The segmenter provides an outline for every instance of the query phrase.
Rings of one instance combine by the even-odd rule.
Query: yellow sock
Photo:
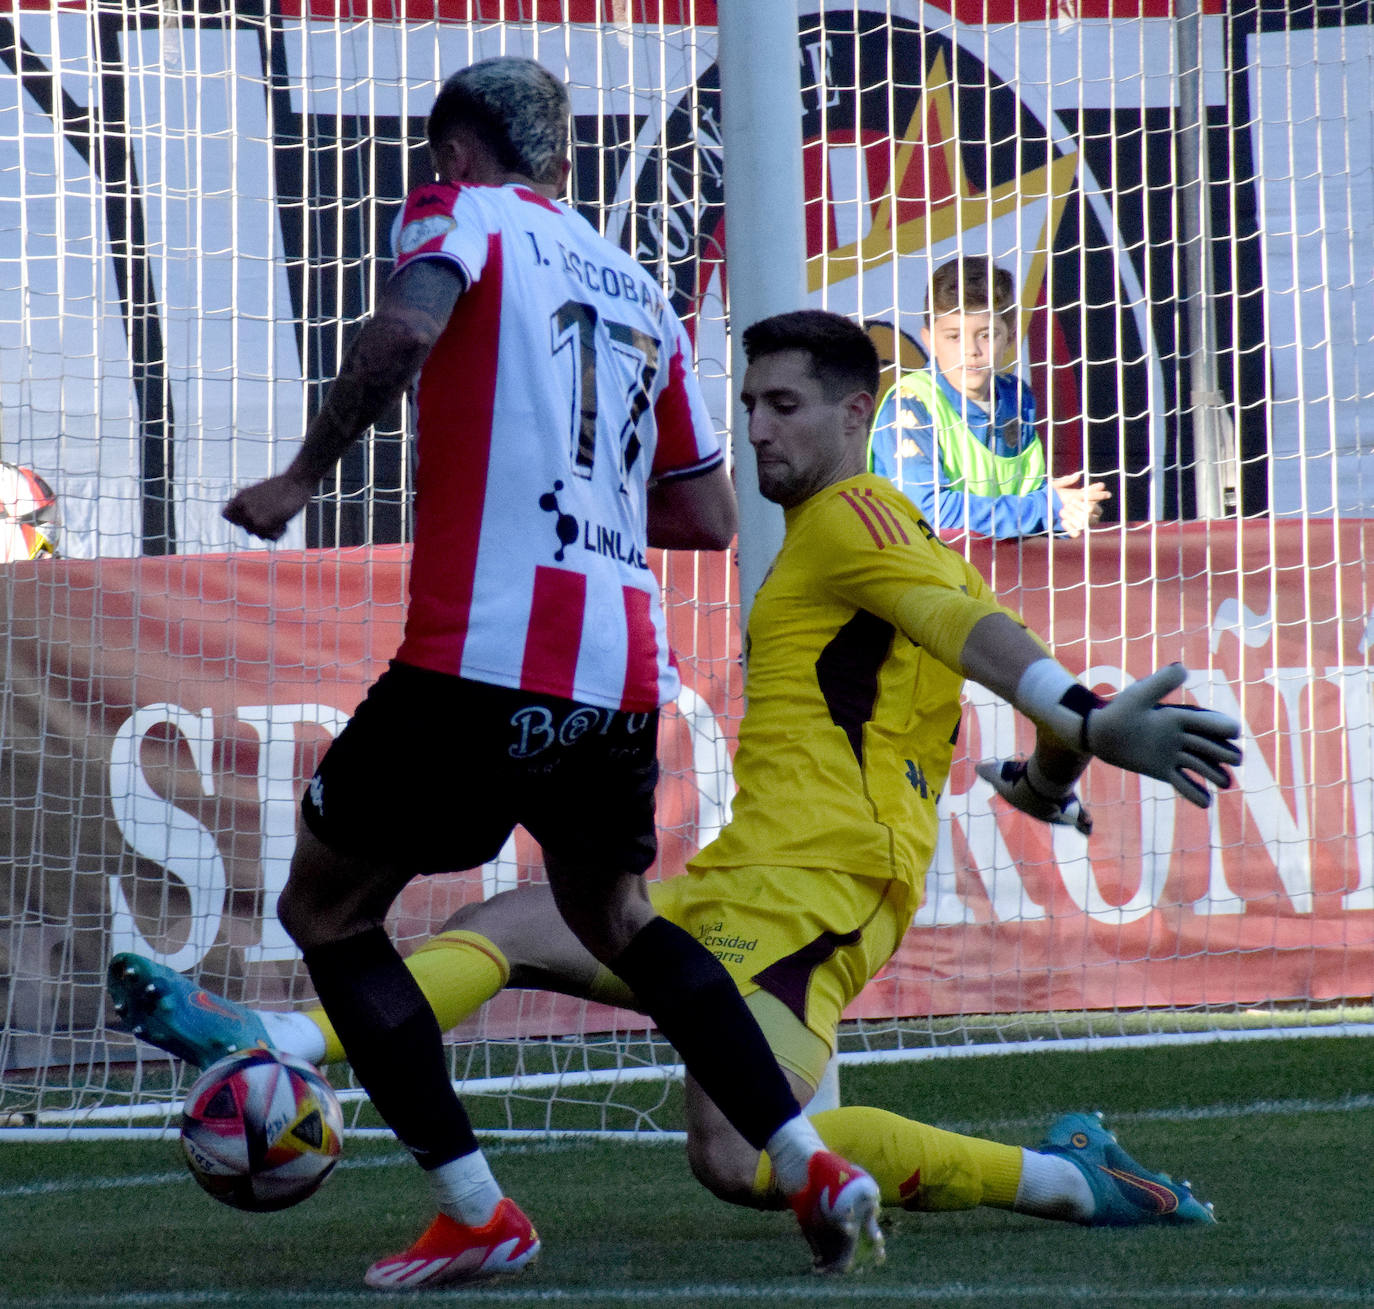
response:
[[[426,942],[407,958],[405,962],[435,1013],[441,1030],[447,1031],[469,1016],[504,987],[510,976],[509,964],[500,949],[489,939],[475,932],[457,930],[439,934]],[[326,1048],[322,1064],[342,1061],[347,1057],[323,1008],[315,1007],[304,1014],[323,1032]]]
[[[1021,1171],[1021,1148],[955,1134],[879,1109],[867,1107],[844,1107],[815,1114],[812,1121],[827,1147],[868,1171],[879,1184],[883,1204],[922,1210],[956,1210],[985,1205],[1010,1209],[1014,1202]],[[771,1168],[763,1155],[755,1181],[755,1192],[762,1196],[772,1187]]]

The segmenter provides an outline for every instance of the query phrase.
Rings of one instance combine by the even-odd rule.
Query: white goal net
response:
[[[867,325],[893,378],[927,365],[920,329],[931,271],[954,255],[988,255],[1013,273],[1021,313],[1008,364],[1030,384],[1052,477],[1084,472],[1112,492],[1103,523],[1081,538],[947,533],[1071,666],[1105,690],[1177,658],[1192,670],[1185,694],[1243,719],[1246,753],[1235,792],[1196,812],[1159,785],[1103,769],[1088,774],[1092,841],[1012,819],[973,774],[972,761],[1029,746],[1006,705],[970,697],[926,901],[897,956],[852,1011],[841,1048],[849,1058],[1064,1038],[1369,1024],[1374,978],[1374,597],[1365,562],[1374,543],[1374,33],[1367,7],[1087,0],[801,3],[798,33],[809,299]],[[401,407],[358,444],[281,545],[257,549],[218,517],[232,489],[284,466],[387,270],[388,232],[406,189],[428,175],[422,123],[443,76],[473,59],[507,51],[536,56],[573,88],[573,202],[660,279],[689,325],[712,409],[724,429],[731,409],[717,8],[704,0],[233,0],[7,3],[0,17],[0,462],[33,472],[54,491],[58,555],[39,549],[17,492],[0,505],[0,1066],[4,1123],[90,1122],[146,1101],[174,1105],[185,1073],[108,1025],[103,972],[112,952],[135,949],[238,999],[278,1009],[309,998],[307,977],[275,917],[303,780],[397,644],[404,605],[412,454]],[[451,1037],[454,1063],[487,1127],[637,1129],[675,1123],[664,1066],[675,1060],[639,1017],[533,992],[509,992]],[[735,568],[726,556],[658,560],[686,690],[664,721],[660,876],[670,876],[729,819],[734,728],[742,708]],[[391,922],[404,949],[414,948],[462,904],[542,875],[536,851],[520,832],[491,866],[412,883]]]

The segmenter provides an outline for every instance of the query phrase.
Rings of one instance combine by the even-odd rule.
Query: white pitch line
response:
[[[1098,1285],[971,1283],[895,1283],[883,1286],[849,1280],[789,1280],[765,1284],[642,1284],[611,1287],[541,1287],[528,1283],[507,1288],[457,1287],[464,1305],[660,1303],[694,1300],[741,1303],[909,1303],[986,1304],[1033,1300],[1055,1303],[1196,1305],[1274,1302],[1289,1305],[1369,1305],[1368,1288],[1342,1287],[1236,1285],[1223,1287],[1179,1285],[1113,1289]],[[0,1296],[0,1309],[159,1309],[164,1306],[287,1304],[330,1306],[377,1303],[376,1292],[335,1291],[276,1293],[221,1291],[64,1295],[16,1300]]]
[[[23,1184],[0,1189],[0,1201],[90,1191],[113,1190],[141,1186],[157,1186],[192,1183],[190,1172],[182,1170],[127,1176],[115,1176],[96,1178],[75,1177]],[[537,1152],[542,1156],[576,1148],[580,1142],[564,1140],[540,1144],[526,1142],[506,1144],[500,1143],[484,1144],[484,1153],[488,1158]],[[372,1157],[339,1159],[337,1170],[355,1170],[402,1166],[412,1163],[412,1157],[403,1151]],[[7,1302],[0,1300],[0,1307]]]
[[[1374,1108],[1374,1094],[1348,1094],[1334,1100],[1294,1099],[1253,1101],[1243,1105],[1224,1105],[1133,1111],[1113,1111],[1106,1115],[1106,1127],[1111,1128],[1123,1123],[1146,1122],[1182,1122],[1223,1120],[1259,1116],[1289,1115],[1298,1116],[1320,1113],[1358,1112]],[[948,1130],[967,1135],[984,1135],[999,1130],[1037,1129],[1044,1126],[1045,1116],[1027,1118],[1003,1119],[970,1123],[941,1124]]]
[[[1178,1122],[1224,1120],[1261,1116],[1356,1112],[1374,1108],[1374,1094],[1348,1094],[1334,1100],[1295,1099],[1253,1101],[1246,1104],[1114,1112],[1109,1115],[1108,1127],[1134,1122]],[[97,1178],[76,1177],[0,1188],[0,1201],[46,1195],[173,1184],[191,1181],[186,1172],[168,1172],[129,1176]],[[986,1135],[1016,1130],[1041,1128],[1045,1122],[1044,1114],[1034,1118],[986,1120],[975,1123],[946,1123],[934,1125],[965,1135]],[[581,1142],[574,1136],[551,1141],[540,1139],[524,1142],[483,1141],[486,1155],[535,1152],[542,1154],[577,1148]],[[396,1166],[411,1161],[406,1153],[373,1158],[340,1160],[339,1168],[372,1168]],[[666,1133],[655,1136],[642,1136],[625,1143],[662,1145],[682,1143],[682,1133]],[[5,1130],[0,1128],[0,1150],[4,1147]]]

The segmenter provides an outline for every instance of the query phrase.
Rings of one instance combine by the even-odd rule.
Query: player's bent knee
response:
[[[288,889],[283,889],[278,902],[277,911],[278,919],[290,938],[299,948],[306,949],[312,944],[308,913],[304,906],[290,896]]]
[[[314,896],[303,890],[298,883],[289,880],[279,896],[277,910],[278,918],[287,933],[300,949],[307,949],[324,943],[334,936],[320,911],[321,907]]]
[[[278,900],[277,913],[284,928],[302,950],[335,942],[384,924],[389,908],[411,875],[404,869],[338,853],[303,826],[299,828],[288,880]]]

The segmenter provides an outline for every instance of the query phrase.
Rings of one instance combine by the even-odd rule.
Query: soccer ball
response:
[[[0,562],[11,562],[56,555],[59,525],[56,495],[45,479],[32,470],[13,463],[0,462]]]
[[[228,1206],[264,1213],[289,1207],[310,1196],[331,1172],[341,1151],[343,1118],[339,1100],[321,1073],[306,1061],[278,1051],[259,1048],[235,1053],[207,1067],[190,1088],[184,1111],[180,1138],[191,1174],[205,1191]]]

